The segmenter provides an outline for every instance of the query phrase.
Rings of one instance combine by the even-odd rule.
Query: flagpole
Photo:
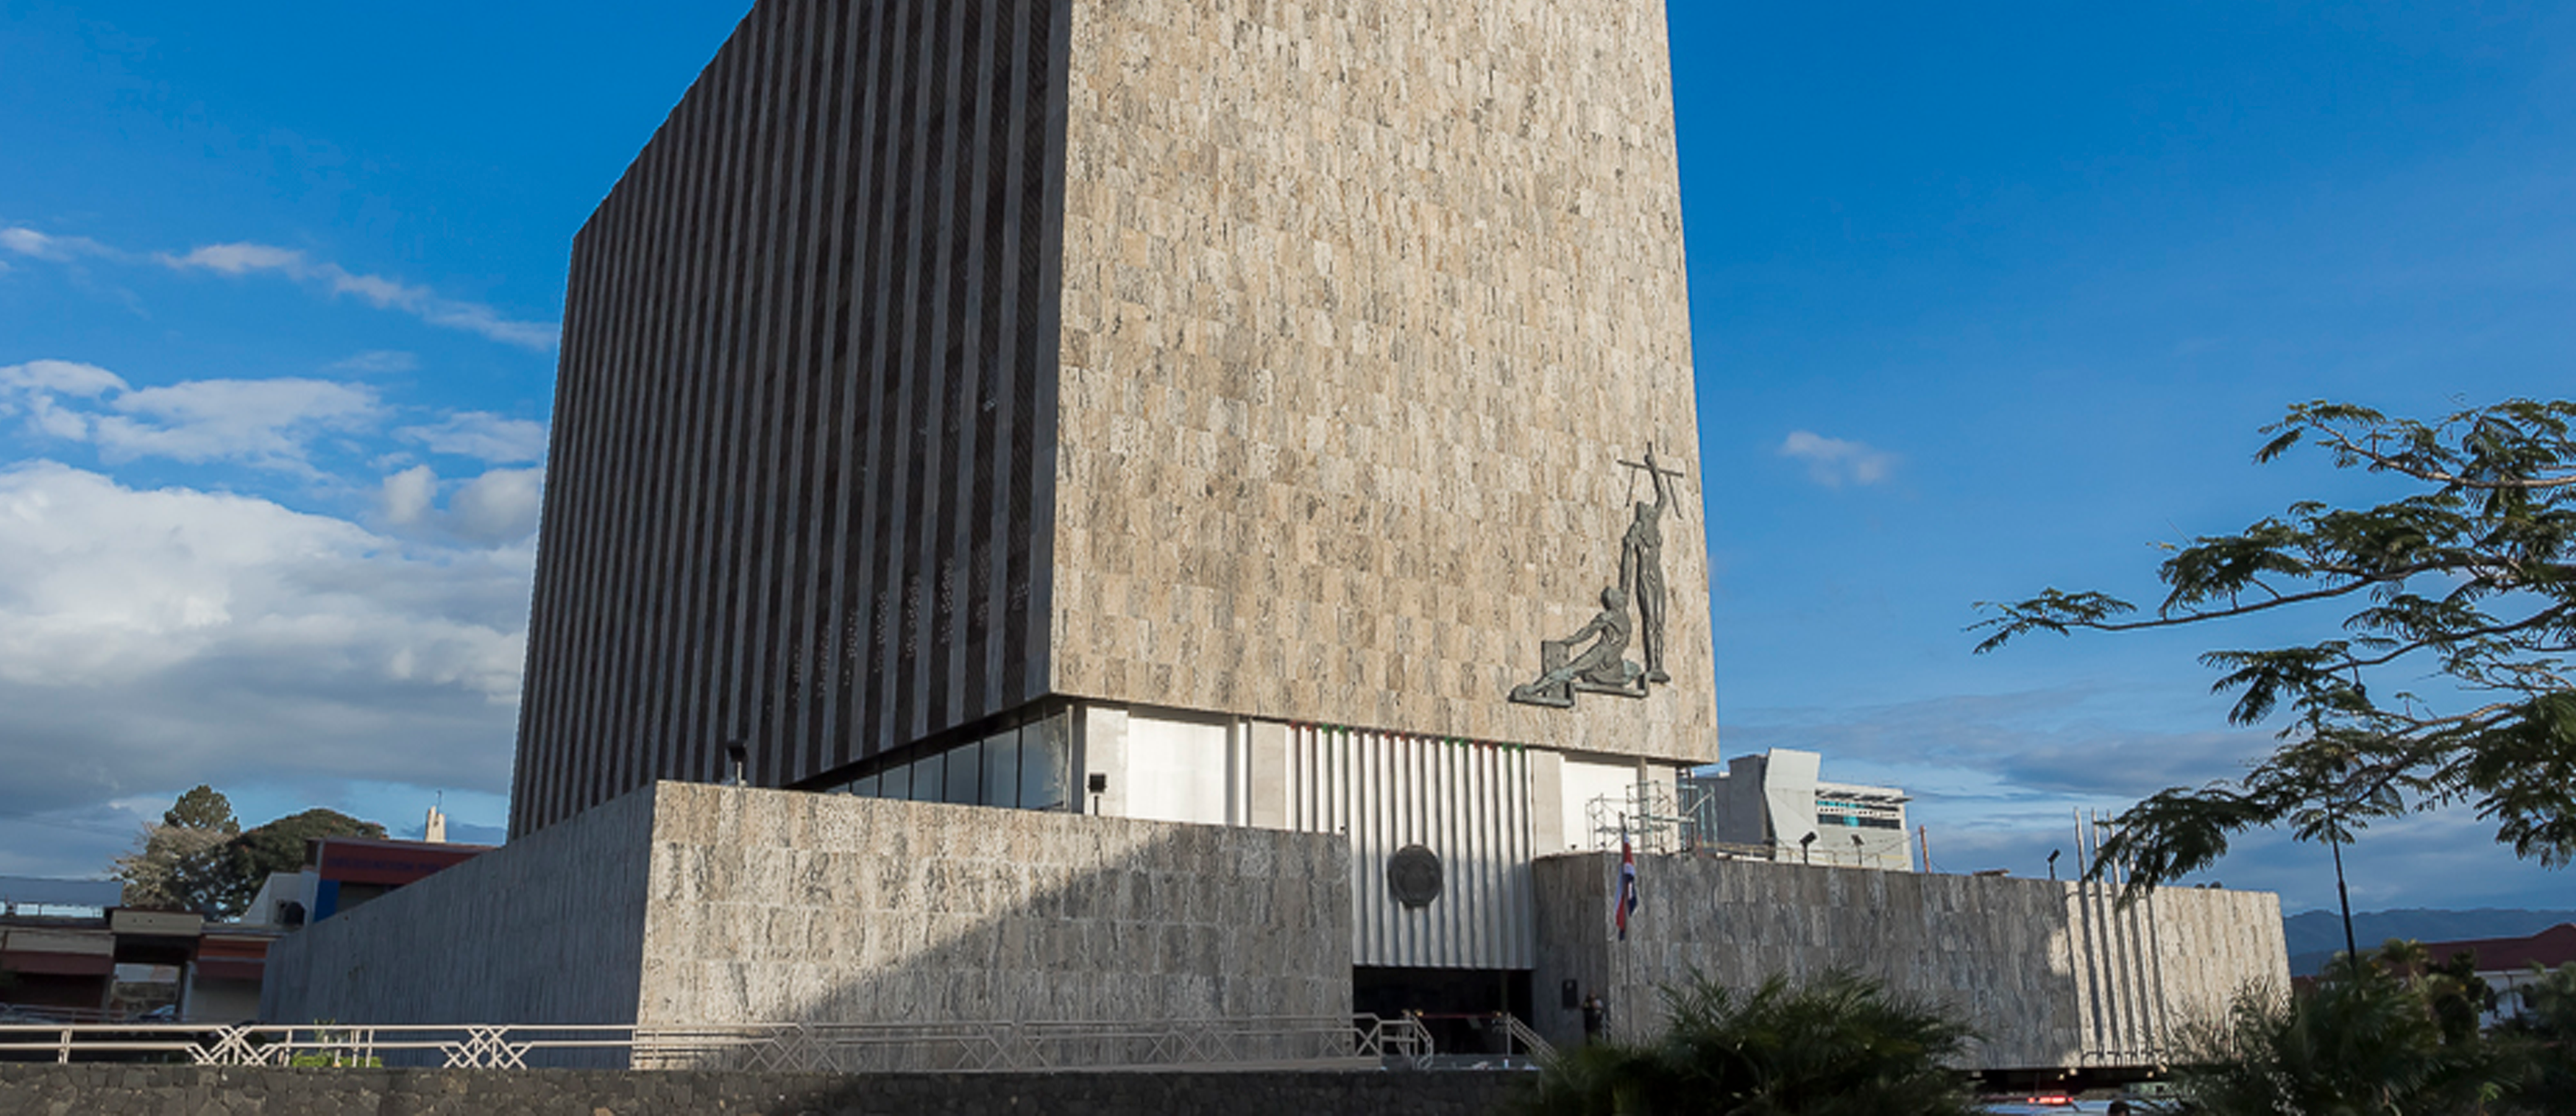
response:
[[[1632,978],[1633,972],[1627,947],[1628,902],[1631,894],[1632,850],[1626,815],[1623,811],[1619,816],[1621,837],[1621,860],[1615,874],[1617,883],[1614,901],[1614,916],[1619,926],[1616,947],[1616,997],[1620,1010],[1626,1010],[1625,1001],[1633,998]],[[1613,1034],[1613,1024],[1605,1027],[1605,1039]]]

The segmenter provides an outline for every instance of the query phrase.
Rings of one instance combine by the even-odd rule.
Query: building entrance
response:
[[[1375,967],[1354,968],[1354,1011],[1386,1018],[1415,1015],[1425,1023],[1440,1054],[1500,1054],[1509,1050],[1505,1031],[1494,1022],[1497,1013],[1509,1014],[1529,1023],[1532,1014],[1531,973],[1525,970]]]

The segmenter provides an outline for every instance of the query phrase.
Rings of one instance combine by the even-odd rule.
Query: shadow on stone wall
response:
[[[1092,1024],[1088,1044],[1024,1026],[1013,1042],[1045,1041],[1058,1065],[1136,1061],[1170,1046],[1170,1022],[1259,1016],[1349,1020],[1351,956],[1348,843],[1336,836],[662,782],[291,936],[274,956],[268,1019],[365,1024],[883,1025],[919,1029],[948,1024]],[[853,1029],[835,1066],[852,1069],[943,1068],[985,1057],[971,1041],[892,1043]],[[1226,1045],[1288,1058],[1321,1052],[1312,1031],[1264,1046]],[[588,1058],[544,1055],[547,1064],[583,1064]],[[681,1062],[725,1064],[714,1054]]]
[[[1616,941],[1610,920],[1617,856],[1574,853],[1538,861],[1541,956],[1536,981],[1544,989],[1568,979],[1603,994],[1621,1034],[1652,1034],[1663,1017],[1659,987],[1699,972],[1729,987],[1750,988],[1775,974],[1804,979],[1838,967],[1882,978],[1898,991],[1948,1004],[1980,1031],[1970,1058],[1979,1070],[2156,1065],[2182,1025],[2219,1011],[2237,989],[2259,981],[2287,987],[2286,958],[2275,895],[2171,888],[2124,909],[2108,887],[2049,881],[1882,871],[1684,856],[1638,856],[1640,904],[1626,941]],[[1580,1038],[1580,1018],[1543,1005],[1539,1030],[1560,1044]]]
[[[1347,843],[1335,836],[665,783],[657,791],[639,1023],[943,1024],[948,1023],[1149,1024],[1259,1016],[1349,1019],[1351,969]],[[1142,1038],[1046,1041],[1061,1065],[1135,1060]],[[934,1067],[932,1047],[878,1050],[870,1068]],[[1315,1052],[1311,1035],[1263,1047],[1279,1057]],[[1044,1041],[1049,1028],[1024,1028],[1017,1041]]]

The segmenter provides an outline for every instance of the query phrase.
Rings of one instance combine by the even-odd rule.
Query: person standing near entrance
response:
[[[1581,1006],[1585,1039],[1587,1043],[1599,1042],[1604,1038],[1606,1026],[1606,1006],[1596,991],[1587,995]]]

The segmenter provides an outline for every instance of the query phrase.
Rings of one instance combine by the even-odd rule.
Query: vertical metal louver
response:
[[[1290,726],[1291,829],[1347,835],[1353,849],[1354,963],[1362,966],[1521,969],[1534,965],[1529,756],[1516,746],[1315,725]],[[1398,851],[1415,846],[1430,850],[1441,864],[1439,897],[1417,907],[1401,901],[1386,874]]]

